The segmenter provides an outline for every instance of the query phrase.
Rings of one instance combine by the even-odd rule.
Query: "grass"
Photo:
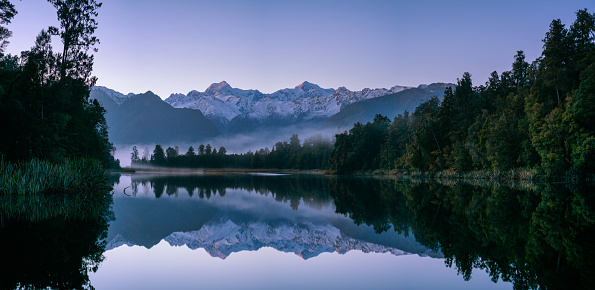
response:
[[[110,192],[112,187],[108,182],[108,178],[105,171],[99,162],[92,160],[76,159],[66,161],[60,164],[53,164],[46,161],[34,160],[25,163],[17,164],[11,163],[0,159],[0,223],[8,219],[24,219],[34,221],[56,217],[77,218],[92,218],[103,215],[111,202]]]
[[[4,160],[0,160],[0,195],[37,195],[44,194],[48,195],[71,194],[75,194],[90,190],[99,190],[111,188],[107,182],[107,177],[103,168],[99,162],[93,160],[79,159],[74,160],[67,160],[61,164],[53,164],[47,161],[33,160],[20,164],[11,163]]]
[[[462,173],[451,170],[445,170],[438,172],[425,172],[417,171],[409,172],[406,176],[414,178],[429,179],[448,179],[479,180],[508,180],[531,181],[544,180],[544,173],[537,168],[518,168],[504,171],[498,170],[478,170]]]

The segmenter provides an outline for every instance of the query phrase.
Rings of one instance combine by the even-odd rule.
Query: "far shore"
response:
[[[185,173],[190,174],[211,173],[268,173],[291,174],[329,174],[329,172],[324,170],[304,170],[286,169],[282,170],[278,169],[257,169],[235,168],[183,168],[161,167],[124,167],[119,170],[111,172],[116,173]]]

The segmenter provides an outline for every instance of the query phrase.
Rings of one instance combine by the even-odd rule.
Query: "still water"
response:
[[[433,289],[588,288],[593,285],[593,259],[595,251],[591,238],[594,229],[593,198],[588,189],[559,185],[518,185],[414,182],[390,179],[332,177],[316,175],[236,174],[214,175],[205,174],[161,175],[131,174],[114,177],[113,200],[103,218],[98,220],[56,219],[29,224],[5,222],[0,232],[0,238],[22,239],[2,247],[24,252],[29,267],[37,265],[32,275],[23,273],[28,265],[17,266],[0,286],[32,286],[70,289],[93,286],[97,289],[280,289]]]

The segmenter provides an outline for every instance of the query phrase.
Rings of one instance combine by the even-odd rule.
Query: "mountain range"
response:
[[[390,246],[362,240],[350,236],[331,224],[316,224],[309,222],[296,223],[288,221],[279,221],[275,223],[270,223],[262,221],[234,221],[227,217],[221,217],[210,221],[197,230],[185,232],[174,232],[162,239],[172,246],[186,246],[192,250],[203,249],[213,257],[224,259],[233,253],[244,251],[256,251],[263,247],[270,247],[282,252],[293,253],[306,260],[317,256],[323,253],[335,253],[344,254],[353,250],[357,250],[367,253],[390,253],[394,255],[402,255],[415,254],[422,256],[440,257],[440,254],[421,247],[417,248],[404,244],[400,245],[415,251],[409,252]],[[125,245],[132,246],[136,244],[128,240],[119,233],[107,242],[106,251]]]
[[[98,99],[107,111],[106,117],[110,139],[115,144],[167,143],[180,142],[199,142],[220,135],[232,136],[240,134],[249,134],[253,132],[278,131],[287,135],[297,132],[287,131],[288,126],[292,130],[307,129],[348,129],[356,122],[364,123],[373,120],[375,114],[381,114],[392,118],[406,110],[412,111],[422,102],[433,96],[442,97],[445,88],[454,84],[437,83],[415,87],[395,86],[389,89],[364,89],[360,91],[351,91],[344,87],[326,89],[306,81],[293,88],[282,89],[268,95],[257,90],[245,90],[231,87],[226,81],[210,85],[204,92],[194,90],[186,94],[172,94],[165,101],[149,91],[143,94],[130,94],[126,95],[104,87],[94,87],[91,91],[91,98]]]
[[[183,108],[198,109],[208,118],[223,132],[239,132],[257,129],[263,125],[269,125],[286,126],[301,122],[316,121],[323,121],[340,112],[343,107],[356,102],[406,90],[410,87],[396,86],[390,89],[366,89],[354,92],[342,87],[336,89],[324,89],[317,85],[306,81],[293,88],[282,89],[271,94],[264,94],[257,90],[244,90],[231,87],[226,81],[215,83],[208,87],[205,92],[191,91],[187,95],[179,94],[173,94],[164,101],[176,108]]]

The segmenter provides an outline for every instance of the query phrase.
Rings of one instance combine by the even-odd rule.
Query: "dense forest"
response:
[[[96,83],[96,78],[92,76],[95,46],[99,41],[95,36],[97,11],[102,5],[94,0],[78,0],[74,1],[48,0],[56,9],[60,26],[43,29],[35,39],[33,47],[19,56],[4,53],[11,33],[4,25],[9,24],[17,14],[14,5],[7,0],[0,0],[0,74],[0,135],[3,139],[0,143],[0,154],[3,160],[13,162],[25,162],[33,159],[44,160],[53,163],[60,163],[67,159],[79,159],[84,158],[98,160],[106,167],[118,167],[112,156],[114,148],[108,139],[106,122],[104,116],[105,111],[98,102],[89,100],[90,88]],[[61,51],[54,51],[52,44],[52,37],[61,39]]]
[[[492,170],[505,171],[517,168],[537,168],[548,176],[559,176],[565,173],[592,173],[595,165],[595,16],[584,9],[576,13],[576,21],[568,28],[558,20],[552,21],[543,41],[543,54],[532,63],[528,63],[523,52],[519,50],[514,57],[511,71],[493,72],[485,85],[473,86],[470,73],[464,73],[454,89],[446,88],[443,101],[435,98],[426,101],[412,112],[397,116],[392,123],[385,117],[377,116],[373,123],[363,124],[356,123],[350,131],[338,135],[329,162],[330,167],[338,172],[380,169],[394,169],[404,171],[439,171],[468,172],[474,170]]]
[[[165,150],[158,145],[151,156],[146,151],[143,159],[133,152],[132,163],[149,163],[162,166],[268,168],[289,169],[329,169],[339,173],[350,173],[382,169],[403,172],[443,172],[454,174],[478,171],[494,173],[512,171],[528,174],[538,174],[554,178],[582,175],[593,172],[595,165],[595,15],[583,10],[576,11],[576,20],[568,29],[559,19],[552,21],[543,41],[542,56],[528,64],[522,51],[518,51],[512,64],[512,70],[500,73],[493,72],[485,85],[474,86],[470,74],[465,72],[454,88],[446,87],[443,100],[435,97],[425,101],[411,113],[405,112],[392,120],[378,114],[373,122],[365,124],[357,123],[348,131],[336,135],[334,143],[319,136],[300,144],[297,134],[292,136],[289,143],[280,141],[270,151],[266,148],[253,153],[225,156],[224,146],[216,153],[210,149],[199,149],[196,155],[192,147],[182,155],[172,148]]]

